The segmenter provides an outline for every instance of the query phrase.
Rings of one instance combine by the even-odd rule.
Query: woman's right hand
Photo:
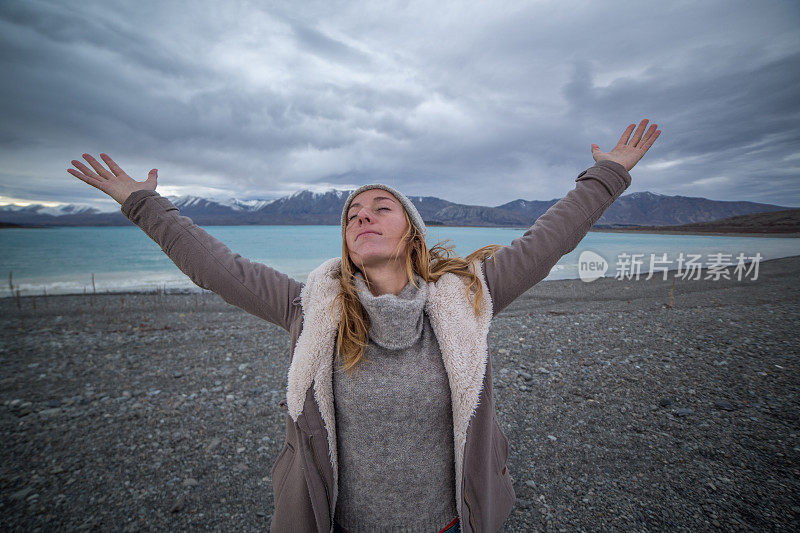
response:
[[[101,153],[100,156],[109,167],[110,171],[89,154],[83,154],[83,158],[92,166],[93,171],[76,159],[70,162],[79,170],[67,169],[69,173],[109,195],[122,205],[131,193],[138,190],[155,190],[157,185],[157,169],[151,169],[145,181],[136,181],[129,177],[108,155]]]

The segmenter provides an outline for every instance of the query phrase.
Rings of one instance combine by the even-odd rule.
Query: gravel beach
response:
[[[761,262],[758,279],[678,281],[656,279],[541,282],[494,318],[490,339],[498,417],[510,442],[509,467],[518,500],[502,531],[800,531],[800,343],[796,328],[800,318],[800,260],[799,256]],[[111,294],[10,298],[0,299],[0,358],[2,362],[0,500],[0,529],[7,531],[99,530],[103,531],[268,530],[272,505],[270,469],[284,442],[284,417],[278,403],[285,396],[289,333],[225,303],[212,292],[176,294]]]

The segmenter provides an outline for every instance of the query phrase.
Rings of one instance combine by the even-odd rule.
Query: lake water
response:
[[[0,229],[0,277],[0,296],[11,295],[7,278],[11,271],[14,286],[23,295],[59,294],[91,292],[94,273],[94,290],[101,292],[154,290],[159,288],[200,290],[173,264],[156,243],[137,227],[60,227],[44,229]],[[574,251],[561,258],[546,279],[578,278],[578,257],[582,251],[589,250],[602,256],[611,266],[605,276],[613,276],[618,272],[619,254],[645,254],[641,272],[648,272],[650,253],[660,258],[666,253],[668,261],[677,261],[679,254],[700,254],[703,266],[713,262],[711,254],[728,254],[734,264],[739,253],[751,258],[760,253],[761,260],[800,255],[800,238],[737,237],[589,232]],[[224,243],[233,251],[253,261],[264,263],[302,282],[322,261],[341,254],[341,239],[339,226],[205,226],[205,230]],[[486,244],[507,244],[524,233],[523,229],[493,228],[437,227],[428,227],[428,245],[448,238],[459,256],[463,256]]]

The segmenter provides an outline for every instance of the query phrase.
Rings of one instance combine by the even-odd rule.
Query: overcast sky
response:
[[[429,195],[467,204],[498,205],[518,198],[543,200],[561,197],[571,188],[578,173],[593,164],[590,143],[610,151],[627,125],[647,117],[664,131],[652,149],[632,172],[634,191],[800,206],[800,4],[793,1],[612,2],[608,1],[470,2],[262,2],[24,1],[0,2],[0,125],[0,203],[80,203],[108,210],[119,207],[112,199],[67,173],[69,162],[84,153],[108,152],[131,176],[142,181],[150,168],[158,168],[161,195],[196,195],[211,198],[271,199],[300,190],[346,189],[373,182],[389,183],[408,195]]]

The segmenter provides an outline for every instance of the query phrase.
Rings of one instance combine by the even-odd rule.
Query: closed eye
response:
[[[377,209],[378,211],[383,210],[391,210],[390,208],[386,207],[381,207]],[[348,219],[348,221],[352,220],[357,216],[355,215],[351,215]]]

